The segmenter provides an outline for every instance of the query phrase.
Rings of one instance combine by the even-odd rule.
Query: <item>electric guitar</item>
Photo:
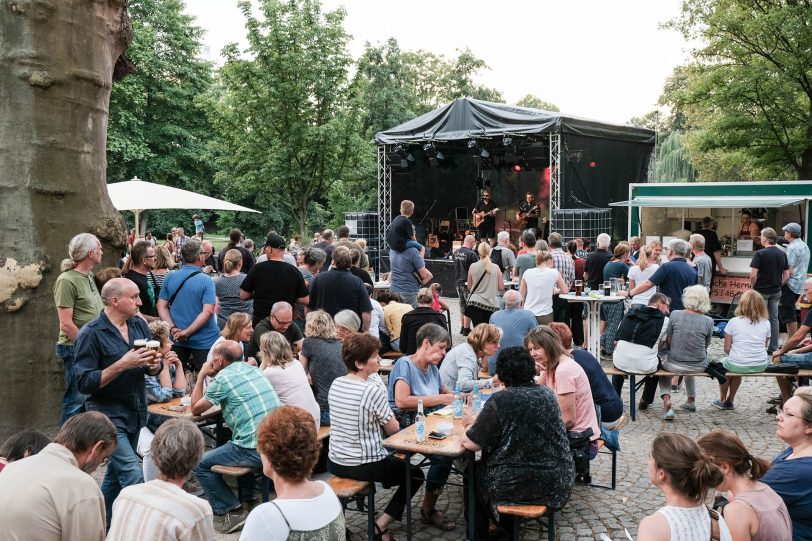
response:
[[[519,211],[517,214],[521,231],[522,230],[526,230],[528,223],[529,218],[538,218],[540,212],[540,208],[539,204],[534,204],[529,210],[525,212]]]
[[[495,208],[489,211],[474,211],[474,227],[477,228],[484,222],[486,216],[495,216],[499,209],[500,208]]]

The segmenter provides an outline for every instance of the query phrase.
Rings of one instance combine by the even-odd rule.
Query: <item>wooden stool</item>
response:
[[[347,504],[355,498],[358,511],[363,512],[363,500],[359,498],[365,495],[367,500],[368,539],[374,539],[375,533],[375,516],[374,503],[375,485],[373,483],[334,476],[324,480],[332,489],[340,501],[344,509],[348,508]]]
[[[540,521],[541,517],[546,515],[547,519],[546,523],[548,535],[548,541],[555,541],[555,536],[554,515],[553,511],[546,506],[538,505],[498,505],[497,510],[500,515],[504,514],[513,517],[513,534],[512,539],[515,541],[520,541],[520,526],[522,519]]]
[[[262,468],[254,468],[238,466],[215,465],[210,469],[213,472],[224,476],[238,478],[247,475],[255,475],[259,474],[262,478],[261,482],[262,498],[262,502],[264,503],[269,501],[270,486],[270,479],[263,474]]]

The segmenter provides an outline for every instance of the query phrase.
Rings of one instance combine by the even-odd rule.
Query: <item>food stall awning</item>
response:
[[[765,196],[717,196],[713,197],[703,196],[639,196],[629,201],[611,202],[610,206],[624,207],[703,208],[776,208],[799,204],[812,197],[796,196]]]

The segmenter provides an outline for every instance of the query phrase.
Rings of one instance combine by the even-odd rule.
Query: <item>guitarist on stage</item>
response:
[[[482,197],[473,210],[474,218],[474,226],[478,229],[480,240],[489,242],[496,238],[496,230],[495,217],[498,210],[497,204],[491,198],[491,191],[487,189],[482,192]]]
[[[538,224],[540,212],[541,211],[539,203],[535,199],[535,195],[531,192],[526,192],[526,202],[520,206],[516,215],[521,230],[534,229],[538,230]],[[539,231],[537,232],[540,234],[543,232]]]

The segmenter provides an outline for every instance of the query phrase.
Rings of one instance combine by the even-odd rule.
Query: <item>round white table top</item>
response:
[[[616,296],[611,296],[590,297],[586,295],[565,294],[560,296],[559,298],[572,302],[616,302],[621,301],[626,299],[626,297]]]

